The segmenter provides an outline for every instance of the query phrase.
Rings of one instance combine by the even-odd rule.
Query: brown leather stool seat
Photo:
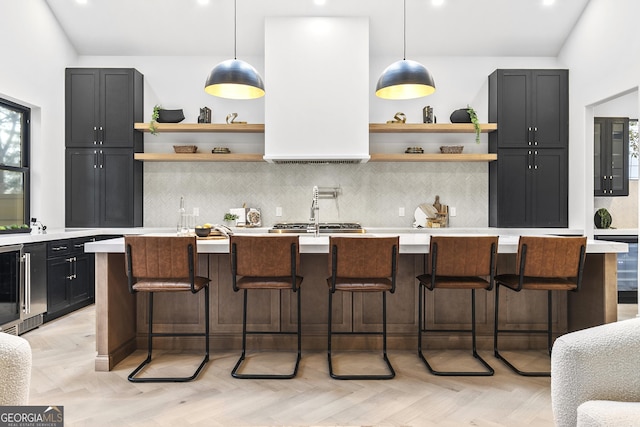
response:
[[[335,237],[331,236],[329,242],[330,248],[329,267],[331,275],[327,280],[329,291],[328,322],[328,361],[330,376],[335,379],[389,379],[394,378],[395,372],[387,356],[386,297],[387,292],[394,293],[396,284],[397,262],[399,247],[399,237]],[[333,334],[357,334],[382,335],[383,345],[383,358],[390,374],[376,375],[339,375],[334,372],[332,362],[332,338]],[[332,332],[332,307],[333,297],[336,292],[377,292],[382,293],[382,332]]]
[[[586,237],[560,237],[520,236],[516,261],[517,273],[500,274],[496,276],[494,343],[494,355],[516,373],[526,376],[550,376],[550,372],[521,371],[499,353],[498,342],[499,333],[513,333],[546,334],[548,351],[551,356],[552,344],[552,291],[578,291],[581,285],[586,249]],[[499,291],[501,286],[517,292],[524,290],[540,290],[547,291],[547,330],[499,329]]]
[[[498,236],[475,236],[463,237],[441,236],[430,236],[430,251],[427,257],[426,268],[427,273],[418,276],[419,284],[419,296],[418,355],[430,372],[436,375],[451,376],[492,376],[495,370],[477,353],[476,342],[476,328],[475,293],[476,289],[484,289],[490,291],[493,287],[496,264],[496,256],[498,244]],[[422,344],[423,333],[447,333],[470,332],[472,337],[472,355],[485,367],[485,371],[441,371],[433,369],[423,353]],[[439,289],[458,289],[471,291],[471,329],[427,329],[427,325],[425,305],[426,295],[425,289],[432,291]]]
[[[209,278],[196,275],[197,269],[197,245],[195,237],[160,236],[125,236],[126,268],[130,293],[148,292],[148,349],[147,358],[127,377],[130,382],[184,382],[194,380],[200,373],[209,359]],[[205,343],[205,354],[202,361],[194,373],[188,377],[136,377],[152,360],[153,337],[204,337]],[[196,294],[203,288],[205,292],[204,302],[205,324],[205,331],[193,333],[153,333],[153,298],[155,293],[189,292]]]
[[[232,376],[241,379],[290,379],[296,376],[301,358],[301,308],[300,287],[304,277],[299,276],[300,267],[299,236],[239,236],[235,235],[230,237],[231,268],[234,291],[243,290],[243,320],[242,353],[232,371]],[[291,290],[297,297],[297,328],[296,332],[282,331],[247,331],[247,309],[248,296],[247,291],[251,289],[256,290]],[[246,339],[249,334],[256,335],[297,335],[297,356],[293,372],[289,374],[244,374],[238,372],[246,357],[247,344]]]

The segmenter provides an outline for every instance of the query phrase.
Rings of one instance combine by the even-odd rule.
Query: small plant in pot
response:
[[[224,222],[230,224],[239,218],[238,215],[227,212],[224,216]]]
[[[467,107],[462,109],[456,110],[451,114],[450,119],[451,123],[473,123],[475,131],[476,137],[475,139],[478,144],[480,143],[480,138],[481,130],[480,123],[478,119],[476,111],[471,107],[468,104]]]
[[[150,133],[153,135],[157,135],[157,121],[159,117],[159,112],[162,107],[159,105],[155,105],[152,112],[151,119],[149,127]]]

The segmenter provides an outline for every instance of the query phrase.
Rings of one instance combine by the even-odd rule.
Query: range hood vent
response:
[[[279,164],[314,164],[318,165],[323,164],[321,165],[332,164],[356,164],[363,163],[364,160],[353,159],[353,160],[297,160],[287,160],[279,159],[281,160],[276,159],[271,161],[272,163]]]
[[[351,164],[367,162],[369,158],[369,18],[355,17],[268,17],[265,21],[265,81],[267,85],[265,100],[265,161],[280,164]]]

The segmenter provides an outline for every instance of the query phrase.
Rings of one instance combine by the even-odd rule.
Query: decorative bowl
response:
[[[207,237],[209,236],[211,232],[211,228],[205,227],[196,227],[195,230],[196,235],[199,237]]]
[[[159,109],[158,112],[158,117],[157,121],[160,123],[178,123],[182,121],[185,117],[182,109],[173,110]]]

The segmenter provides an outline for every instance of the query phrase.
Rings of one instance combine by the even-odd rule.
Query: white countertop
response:
[[[565,229],[499,228],[425,228],[417,229],[408,227],[401,228],[366,227],[367,233],[362,235],[339,234],[343,236],[400,236],[400,253],[427,253],[430,234],[465,235],[500,235],[498,253],[516,253],[518,235],[582,235],[581,230]],[[65,229],[49,230],[43,234],[15,233],[0,236],[0,246],[6,245],[36,243],[56,240],[104,235],[149,234],[164,235],[176,235],[170,228],[139,228],[109,228]],[[300,234],[301,253],[328,253],[328,235],[315,236]],[[85,251],[93,253],[124,253],[124,238],[116,238],[85,244]],[[628,251],[628,244],[598,240],[588,240],[587,253],[622,253]],[[229,253],[228,240],[198,240],[198,251],[204,253]],[[236,234],[268,234],[269,226],[260,228],[233,228]],[[598,230],[598,235],[637,235],[637,230],[606,229],[608,230]]]
[[[400,236],[400,253],[409,254],[421,254],[428,253],[430,234],[437,233],[395,232],[377,232],[370,228],[366,234],[339,234],[343,236],[351,236],[365,238],[369,236]],[[329,253],[329,235],[321,235],[317,237],[310,235],[300,234],[300,253]],[[117,238],[102,241],[92,242],[85,244],[85,251],[92,253],[124,253],[124,238]],[[628,245],[624,243],[596,240],[589,239],[587,246],[587,253],[623,253],[628,251]],[[198,240],[198,253],[229,253],[229,239],[209,240]],[[516,253],[519,235],[510,234],[508,235],[499,235],[498,253]],[[457,229],[447,229],[451,235],[495,235],[495,229],[475,230],[475,232],[461,231]],[[251,230],[236,231],[237,234],[267,234],[267,229],[253,229]],[[154,235],[175,235],[175,233],[147,233]],[[521,233],[524,234],[537,234],[535,233]]]

